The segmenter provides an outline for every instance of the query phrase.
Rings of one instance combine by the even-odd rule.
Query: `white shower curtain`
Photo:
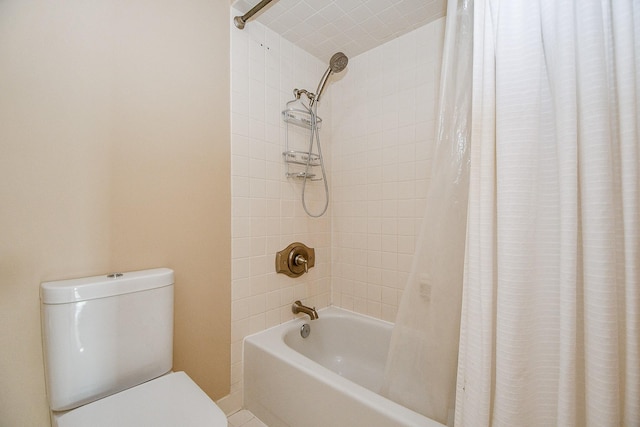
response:
[[[389,398],[430,418],[451,425],[453,421],[462,285],[469,179],[469,149],[471,97],[471,65],[473,0],[451,0],[448,5],[439,98],[438,129],[434,148],[432,172],[420,234],[413,260],[411,272],[407,280],[394,327],[381,393]]]
[[[470,194],[456,407],[457,427],[491,426],[640,426],[640,355],[639,224],[640,2],[636,0],[475,0],[474,57]]]

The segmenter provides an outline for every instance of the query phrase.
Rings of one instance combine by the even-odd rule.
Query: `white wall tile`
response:
[[[285,130],[281,115],[285,102],[291,99],[294,88],[306,88],[312,92],[327,65],[254,21],[242,31],[231,29],[231,59],[232,135],[231,141],[232,163],[232,349],[236,348],[232,376],[232,390],[241,394],[242,382],[241,361],[241,343],[244,336],[293,318],[290,307],[296,297],[321,309],[330,303],[330,270],[327,266],[331,258],[330,235],[331,229],[330,212],[322,219],[311,219],[303,213],[300,200],[300,183],[286,180],[282,158]],[[316,266],[309,274],[295,279],[274,272],[274,254],[294,241],[301,241],[316,249]],[[331,121],[330,94],[328,89],[319,108],[327,125],[321,134],[327,169],[331,160]],[[312,185],[307,188],[310,205],[317,205],[324,196],[324,188]]]
[[[435,110],[444,26],[442,19],[349,60],[348,73],[335,85],[339,87],[333,99],[332,159],[333,173],[340,181],[331,188],[335,199],[340,204],[334,207],[332,243],[334,258],[332,277],[333,304],[392,321],[397,313],[400,294],[411,268],[417,233],[420,227],[430,172],[430,162],[435,132]],[[366,253],[366,268],[360,264]]]

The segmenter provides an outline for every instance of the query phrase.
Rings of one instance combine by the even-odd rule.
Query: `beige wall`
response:
[[[9,0],[0,2],[0,349],[0,426],[45,426],[49,424],[42,359],[38,289],[40,281],[167,265],[176,271],[176,303],[174,368],[186,370],[215,400],[229,393],[230,297],[229,44],[228,2],[224,0],[181,1],[135,0],[44,2]]]

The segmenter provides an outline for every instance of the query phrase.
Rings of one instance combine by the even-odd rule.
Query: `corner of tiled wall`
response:
[[[231,394],[225,400],[225,408],[238,410],[242,404],[242,340],[246,336],[292,319],[291,304],[298,299],[320,308],[330,305],[331,283],[331,210],[319,218],[311,218],[303,212],[301,200],[302,181],[285,178],[285,167],[282,156],[286,130],[281,114],[287,101],[293,99],[293,88],[304,88],[313,92],[326,67],[324,63],[298,48],[256,21],[241,31],[231,28],[232,108],[231,164],[232,174],[232,307]],[[316,250],[316,265],[309,273],[297,278],[275,273],[275,253],[297,240]],[[317,111],[324,119],[321,140],[326,166],[330,170],[331,149],[330,120],[331,113],[330,96],[325,96]],[[318,182],[307,185],[306,200],[314,212],[323,205],[324,189]],[[232,10],[232,16],[238,15],[237,11]]]

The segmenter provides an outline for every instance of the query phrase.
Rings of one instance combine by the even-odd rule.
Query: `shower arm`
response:
[[[311,108],[313,105],[314,99],[316,99],[316,95],[304,89],[294,89],[293,92],[295,99],[289,102],[294,102],[300,100],[301,95],[305,95],[307,98],[309,102],[309,106],[305,105],[304,102],[300,101],[300,102],[304,108],[311,112]],[[288,102],[287,105],[289,104]]]
[[[256,13],[271,2],[273,0],[262,0],[255,6],[242,16],[238,16],[234,17],[234,23],[237,28],[242,30],[245,26],[245,23]]]
[[[304,89],[294,89],[294,94],[297,100],[298,99],[299,99],[301,95],[305,94],[310,101],[316,98],[316,95]]]

